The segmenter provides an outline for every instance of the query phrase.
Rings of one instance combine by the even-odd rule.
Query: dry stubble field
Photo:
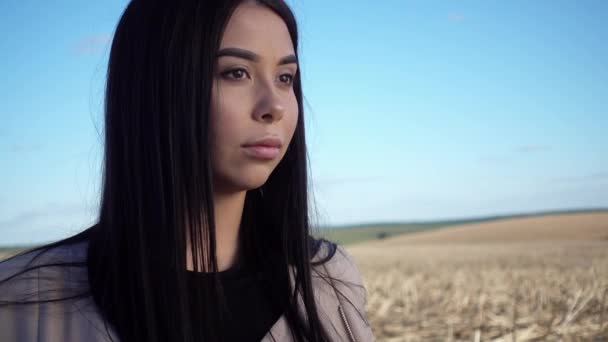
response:
[[[368,291],[367,311],[375,334],[379,341],[608,341],[608,213],[577,213],[513,219],[451,227],[446,229],[394,237],[384,240],[364,243],[347,247],[358,263]]]

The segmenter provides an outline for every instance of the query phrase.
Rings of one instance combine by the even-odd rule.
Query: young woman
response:
[[[312,238],[310,233],[307,163],[296,22],[288,6],[281,0],[188,0],[172,1],[134,0],[129,3],[116,28],[110,52],[105,103],[105,150],[102,198],[98,223],[76,236],[20,254],[0,264],[0,341],[368,341],[374,339],[364,311],[366,293],[360,274],[347,251],[326,240]]]

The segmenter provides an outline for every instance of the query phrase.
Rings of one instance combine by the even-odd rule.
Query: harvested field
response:
[[[346,247],[357,261],[363,275],[368,292],[367,311],[378,341],[608,341],[608,241],[602,238],[608,235],[608,214],[589,213],[515,219],[453,227],[431,232],[416,233]]]
[[[608,212],[599,212],[595,213],[584,213],[562,214],[503,219],[494,221],[450,226],[446,228],[398,236],[386,241],[388,245],[397,244],[395,245],[418,243],[497,242],[529,241],[564,240],[608,240]]]

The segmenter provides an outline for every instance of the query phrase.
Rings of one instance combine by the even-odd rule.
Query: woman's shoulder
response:
[[[0,261],[0,275],[4,275],[5,272],[10,272],[16,269],[25,268],[38,268],[42,266],[55,264],[78,263],[86,262],[89,240],[91,229],[87,229],[77,234],[62,240],[47,244],[21,252],[4,260]]]
[[[79,273],[83,273],[79,269],[86,268],[86,262],[88,242],[72,243],[55,245],[53,244],[22,252],[7,259],[0,262],[0,288],[6,284],[13,284],[17,282],[39,282],[42,278],[47,282],[50,280],[69,280],[62,278],[67,277],[71,279]],[[1,290],[0,293],[7,293]]]
[[[53,243],[46,245],[26,250],[0,261],[0,267],[15,266],[21,264],[25,264],[29,263],[40,264],[46,261],[52,261],[63,260],[71,258],[86,258],[86,254],[88,245],[88,241],[79,241],[81,242],[61,243]]]
[[[53,244],[24,252],[0,262],[0,341],[16,340],[21,341],[66,341],[77,340],[98,341],[107,340],[107,334],[97,309],[90,295],[86,263],[88,242]]]
[[[354,257],[342,246],[327,240],[322,240],[317,251],[312,260],[313,269],[312,276],[321,279],[323,283],[330,285],[345,295],[350,302],[359,309],[364,308],[366,304],[367,292],[365,288],[363,278]]]
[[[345,247],[325,239],[319,239],[317,243],[318,247],[312,259],[312,263],[316,271],[327,274],[328,273],[334,278],[352,285],[363,286],[363,280],[355,259]]]
[[[337,312],[349,321],[347,330],[360,340],[370,341],[374,340],[373,335],[366,311],[367,299],[367,292],[362,275],[352,254],[341,245],[326,241],[321,244],[313,259],[313,268],[312,277],[320,298],[319,305],[329,313],[335,305],[340,305],[342,312]]]
[[[49,302],[60,298],[73,297],[88,291],[88,276],[86,265],[87,242],[45,246],[21,253],[0,262],[0,302],[4,305],[18,303],[41,302]]]

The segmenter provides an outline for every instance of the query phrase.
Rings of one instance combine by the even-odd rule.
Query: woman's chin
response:
[[[256,189],[264,185],[270,176],[270,172],[261,172],[257,170],[245,174],[245,173],[230,177],[229,179],[225,179],[221,184],[214,184],[215,190],[222,189],[222,191],[234,192],[247,191]]]
[[[245,177],[242,181],[241,184],[241,188],[244,190],[253,190],[258,188],[264,185],[268,179],[269,175],[270,174],[262,174],[258,175],[249,175],[249,177]]]

